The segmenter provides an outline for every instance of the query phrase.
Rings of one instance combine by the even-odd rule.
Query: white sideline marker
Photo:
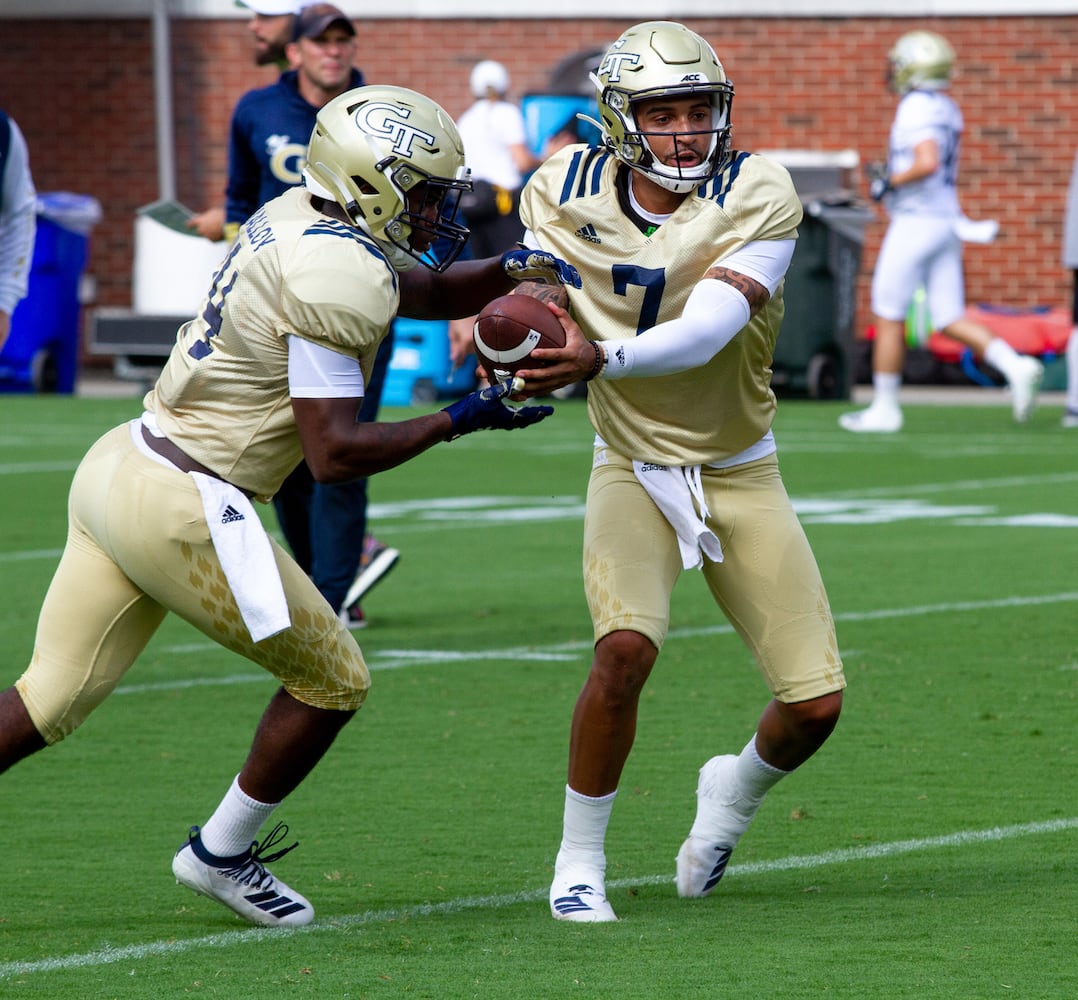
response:
[[[37,973],[95,967],[126,961],[138,961],[160,955],[175,955],[202,949],[222,948],[244,943],[254,944],[292,934],[325,933],[345,928],[460,912],[472,909],[498,909],[521,903],[546,901],[548,887],[514,893],[464,898],[440,903],[373,911],[335,918],[296,928],[251,928],[178,941],[173,940],[120,947],[107,947],[87,953],[31,961],[0,963],[0,980]],[[724,878],[738,878],[791,870],[810,870],[828,865],[878,859],[933,849],[965,846],[1078,829],[1078,817],[959,832],[945,835],[828,851],[813,855],[797,856],[730,866]],[[612,888],[673,883],[674,876],[667,874],[611,882]]]

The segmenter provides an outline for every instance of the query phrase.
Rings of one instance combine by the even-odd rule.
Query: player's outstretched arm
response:
[[[419,268],[400,274],[400,315],[421,319],[456,319],[477,314],[486,303],[508,292],[521,282],[540,283],[553,286],[568,285],[580,288],[580,276],[572,265],[545,251],[529,250],[517,247],[499,256],[478,260],[457,261],[441,274],[426,268]]]
[[[473,392],[442,410],[399,422],[357,422],[359,398],[292,398],[292,405],[306,461],[315,480],[321,483],[344,482],[378,473],[405,463],[437,444],[480,430],[495,429],[513,430],[539,422],[554,411],[551,406],[530,406],[515,408],[504,402],[510,391],[509,385],[500,385]]]

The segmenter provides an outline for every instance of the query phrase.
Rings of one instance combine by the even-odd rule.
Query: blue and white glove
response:
[[[888,192],[892,189],[887,177],[876,177],[871,180],[869,186],[869,193],[872,200],[877,202],[881,201]]]
[[[881,201],[886,194],[893,189],[890,183],[885,164],[880,163],[868,164],[866,169],[869,179],[869,194],[872,200],[877,202]]]
[[[452,440],[475,431],[487,429],[498,429],[511,430],[532,425],[553,414],[553,407],[548,405],[526,406],[518,408],[509,405],[502,401],[512,392],[512,381],[504,381],[471,393],[443,409],[452,419],[452,430],[448,440]]]
[[[576,268],[572,265],[548,252],[521,247],[507,252],[501,258],[502,269],[512,279],[518,281],[531,281],[551,285],[560,284],[580,288],[581,280]]]

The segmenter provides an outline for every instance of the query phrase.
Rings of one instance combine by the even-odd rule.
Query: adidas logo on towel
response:
[[[244,515],[235,509],[232,505],[227,505],[222,514],[221,523],[225,524],[237,521],[241,521],[245,519]]]
[[[588,223],[576,231],[574,235],[578,237],[594,244],[599,244],[602,242],[600,237],[597,234],[594,225]]]

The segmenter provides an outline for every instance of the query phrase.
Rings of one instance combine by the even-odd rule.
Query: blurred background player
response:
[[[1072,329],[1066,345],[1066,387],[1065,410],[1062,419],[1062,427],[1072,429],[1078,429],[1078,154],[1076,156],[1067,196],[1064,223],[1062,260],[1064,267],[1071,269],[1073,280],[1072,307]]]
[[[300,5],[299,0],[237,0],[238,4],[252,11],[247,27],[253,41],[253,56],[255,66],[273,65],[282,71],[288,68],[286,46],[292,39],[294,15]],[[187,223],[197,234],[212,241],[223,240],[225,235],[225,210],[223,206],[218,206],[193,215]]]
[[[483,261],[429,261],[428,249],[436,239],[458,252],[468,232],[454,220],[457,198],[467,184],[462,145],[451,118],[431,100],[404,88],[376,87],[353,90],[320,110],[304,182],[265,204],[241,230],[195,318],[183,325],[159,379],[144,399],[144,414],[109,431],[91,447],[73,476],[67,544],[41,609],[31,663],[12,687],[0,692],[0,771],[71,734],[114,689],[171,610],[216,642],[269,671],[280,683],[258,725],[244,765],[207,823],[193,827],[171,863],[177,881],[259,925],[303,925],[313,920],[312,904],[265,868],[296,845],[280,847],[288,829],[280,823],[258,844],[257,833],[284,799],[305,779],[367,696],[371,677],[355,639],[295,560],[268,536],[250,500],[267,501],[302,456],[321,482],[338,482],[396,467],[438,444],[479,430],[523,428],[551,414],[551,407],[507,407],[502,386],[463,397],[444,409],[390,425],[356,420],[376,351],[399,307],[433,319],[460,315],[509,290],[517,278],[574,279],[576,274],[553,257],[522,252]],[[407,150],[393,139],[407,128]]]
[[[618,919],[605,893],[605,837],[622,771],[635,739],[638,702],[669,628],[671,593],[682,570],[699,568],[715,602],[753,653],[772,695],[742,752],[709,757],[698,772],[696,817],[676,859],[679,895],[706,896],[713,890],[768,789],[814,754],[837,725],[845,682],[828,601],[813,554],[783,486],[771,427],[776,403],[770,384],[772,352],[784,309],[781,290],[803,213],[787,170],[761,156],[729,149],[733,88],[709,43],[682,25],[658,20],[630,27],[608,50],[595,75],[603,146],[571,146],[547,160],[528,180],[520,202],[526,243],[572,259],[583,277],[580,289],[567,291],[572,313],[556,312],[567,331],[567,348],[534,352],[548,367],[524,370],[525,395],[540,395],[588,379],[588,410],[596,435],[584,523],[583,570],[595,646],[590,669],[571,720],[562,835],[549,896],[551,914],[562,921],[599,922]],[[705,730],[715,727],[724,702],[717,696],[703,704]]]
[[[871,179],[870,196],[885,203],[891,219],[874,268],[871,296],[875,330],[872,359],[873,393],[869,408],[839,416],[840,427],[855,432],[893,433],[904,424],[899,398],[905,352],[906,316],[918,288],[926,288],[928,313],[937,330],[966,345],[1003,375],[1011,391],[1014,420],[1024,423],[1033,411],[1044,368],[1036,359],[1021,355],[981,324],[966,317],[962,248],[963,234],[982,241],[994,235],[994,224],[988,223],[989,236],[981,235],[960,210],[957,187],[963,117],[957,103],[947,94],[955,58],[950,44],[939,34],[915,30],[900,37],[889,54],[891,87],[901,96],[891,129],[887,164]]]
[[[25,140],[16,122],[0,108],[0,349],[4,344],[10,331],[11,317],[16,305],[26,296],[32,262],[36,228],[36,193],[30,170],[28,153]]]

